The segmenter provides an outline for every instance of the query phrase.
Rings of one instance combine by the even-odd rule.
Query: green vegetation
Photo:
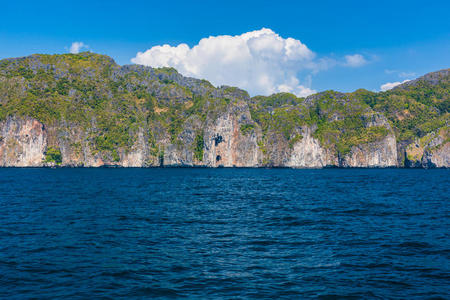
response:
[[[253,131],[255,127],[254,124],[244,124],[240,126],[240,130],[243,135],[247,135]]]
[[[375,93],[359,90],[351,94],[351,97],[362,100],[375,110],[383,113],[389,120],[394,127],[398,141],[411,141],[417,137],[422,137],[448,124],[450,117],[450,81],[448,77],[442,77],[438,84],[433,84],[424,79],[419,80],[413,84],[403,87],[380,93]]]
[[[253,97],[253,100],[257,102],[259,106],[266,107],[272,107],[274,108],[289,105],[296,105],[302,103],[304,100],[304,98],[299,98],[292,94],[288,93],[277,93],[279,94],[275,94],[268,96],[259,96]]]
[[[204,147],[204,143],[203,132],[200,133],[195,136],[194,147],[195,145],[194,151],[194,155],[195,159],[199,161],[203,161]]]
[[[294,137],[289,139],[289,147],[292,149],[296,143],[302,139],[304,137],[300,134],[295,134]]]
[[[283,135],[286,139],[290,138],[291,134],[295,128],[307,124],[304,113],[306,111],[304,107],[299,106],[299,107],[288,106],[286,107],[276,108],[272,111],[268,111],[259,107],[254,106],[252,112],[251,110],[252,119],[256,121],[260,125],[265,135],[269,131],[275,131]]]
[[[60,150],[60,149],[53,147],[48,147],[46,152],[45,153],[45,157],[44,162],[49,163],[55,163],[56,165],[60,165],[62,162],[62,156]]]

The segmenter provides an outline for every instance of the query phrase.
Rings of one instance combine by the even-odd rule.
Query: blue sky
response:
[[[275,89],[284,86],[295,88],[299,86],[316,91],[331,89],[343,91],[351,91],[361,87],[371,90],[379,90],[382,84],[401,81],[414,78],[428,72],[450,67],[450,1],[277,1],[92,1],[65,1],[5,1],[2,5],[2,16],[0,20],[0,58],[24,56],[36,53],[67,53],[72,43],[78,41],[89,46],[88,50],[109,55],[121,64],[127,64],[140,53],[164,43],[174,46],[185,42],[191,50],[203,38],[226,35],[237,36],[264,28],[271,29],[273,37],[297,39],[314,54],[314,58],[295,62],[298,66],[283,74],[283,64],[264,64],[260,72],[269,72],[270,68],[276,69],[268,78]],[[192,58],[180,68],[186,67],[184,73],[206,77],[219,72],[215,69],[202,70],[197,73],[191,67],[197,60]],[[346,63],[346,56],[361,55],[364,62],[351,67]],[[216,85],[222,77],[226,82],[230,74],[208,78]],[[243,83],[242,87],[259,92],[261,87]],[[328,62],[326,67],[317,67],[323,60]],[[233,66],[224,66],[224,70],[233,71]],[[306,63],[314,63],[316,67],[307,67]],[[292,73],[299,81],[292,82]],[[156,63],[147,59],[139,62]],[[260,78],[250,77],[251,81]]]

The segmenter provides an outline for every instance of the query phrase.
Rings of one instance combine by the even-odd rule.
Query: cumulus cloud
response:
[[[316,92],[310,86],[310,79],[303,82],[299,80],[299,73],[314,73],[331,67],[337,64],[335,60],[324,58],[317,59],[315,53],[299,40],[291,38],[284,38],[270,29],[265,28],[234,36],[227,35],[213,36],[201,39],[198,44],[191,47],[184,43],[176,46],[164,45],[155,46],[143,52],[138,52],[131,62],[154,67],[175,67],[182,75],[208,79],[215,85],[226,85],[237,86],[247,90],[253,95],[261,94],[266,95],[278,92],[290,92],[300,96],[306,96]],[[349,66],[356,66],[366,61],[358,53],[345,60],[350,62]]]
[[[353,55],[346,55],[345,57],[345,61],[344,65],[351,67],[359,67],[364,65],[367,64],[367,60],[365,59],[363,55],[359,54],[355,54]]]
[[[264,28],[260,30],[245,33],[241,35],[233,36],[226,35],[203,38],[198,44],[191,48],[184,43],[174,47],[167,45],[153,47],[147,51],[138,53],[132,62],[156,67],[170,66],[175,68],[184,75],[208,79],[215,85],[231,85],[246,89],[252,94],[269,94],[277,92],[291,92],[303,97],[316,92],[308,87],[301,84],[296,75],[299,71],[314,68],[314,62],[315,54],[304,44],[300,41],[292,38],[283,38],[271,30]]]
[[[401,82],[389,82],[384,84],[380,86],[381,91],[386,91],[391,89],[399,85],[407,82],[411,80],[405,80]]]
[[[90,47],[82,42],[73,42],[69,49],[70,53],[75,54],[79,53],[82,49],[87,49]]]

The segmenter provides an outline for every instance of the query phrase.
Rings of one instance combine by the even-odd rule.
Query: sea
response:
[[[7,299],[331,299],[450,299],[450,170],[396,169],[327,169],[303,170],[299,169],[181,168],[1,168],[0,176],[0,299]]]

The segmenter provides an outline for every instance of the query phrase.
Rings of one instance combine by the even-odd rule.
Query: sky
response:
[[[138,63],[156,67],[172,66],[184,75],[206,79],[217,85],[234,85],[248,90],[251,95],[290,92],[303,96],[316,92],[330,89],[347,92],[362,88],[374,91],[385,90],[407,80],[413,79],[426,73],[450,67],[450,0],[426,1],[344,1],[194,1],[23,1],[3,1],[0,22],[0,59],[42,53],[50,54],[89,51],[109,55],[119,64]]]

